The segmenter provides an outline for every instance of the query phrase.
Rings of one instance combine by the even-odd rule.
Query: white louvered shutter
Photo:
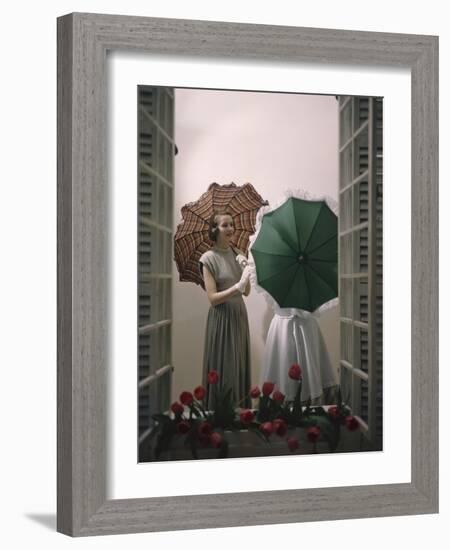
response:
[[[138,337],[139,355],[138,410],[139,442],[144,442],[152,427],[152,414],[168,410],[170,403],[172,374],[173,370],[171,354],[172,319],[172,302],[173,213],[174,179],[174,92],[172,88],[138,86],[138,207],[139,211],[138,246]]]
[[[383,164],[382,132],[383,108],[382,98],[340,96],[339,102],[340,136],[339,142],[340,172],[339,208],[339,276],[341,354],[340,367],[341,391],[344,399],[360,419],[372,449],[382,449],[382,380],[383,376],[382,353],[382,199]]]

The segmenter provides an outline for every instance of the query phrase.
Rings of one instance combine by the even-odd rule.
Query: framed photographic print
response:
[[[139,319],[139,460],[188,459],[206,457],[256,456],[277,454],[382,450],[382,98],[140,86],[138,92],[139,181],[138,303]],[[202,270],[204,261],[215,274],[216,293],[234,287],[244,272],[236,260],[250,254],[248,287],[227,297],[213,293],[209,311]],[[226,215],[231,227],[215,242],[212,217]],[[252,182],[219,184],[224,174],[237,175],[254,174]],[[278,134],[276,148],[267,137]],[[369,328],[371,324],[378,325],[379,336]],[[231,280],[224,283],[223,268]],[[342,310],[338,316],[338,294]],[[369,362],[378,366],[369,370]]]
[[[437,361],[437,44],[437,37],[71,13],[58,20],[58,530],[74,536],[438,512]],[[259,473],[281,471],[276,477]]]

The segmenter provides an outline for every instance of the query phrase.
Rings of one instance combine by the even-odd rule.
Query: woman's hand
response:
[[[217,289],[216,282],[212,274],[206,266],[203,266],[203,273],[205,285],[205,289],[209,300],[212,306],[215,306],[225,302],[230,298],[239,294],[247,296],[250,292],[250,274],[254,268],[248,266],[243,272],[240,281],[236,284],[225,290],[218,292]]]
[[[248,264],[248,261],[246,257],[244,255],[240,254],[239,253],[236,257],[236,261],[243,270]]]
[[[252,269],[251,267],[247,265],[244,269],[241,278],[239,282],[234,285],[237,290],[242,294],[246,293],[247,286],[249,282],[251,271],[252,273]]]

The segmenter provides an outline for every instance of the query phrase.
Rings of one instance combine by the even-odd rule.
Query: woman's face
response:
[[[234,223],[231,216],[227,215],[219,215],[218,218],[218,226],[219,232],[217,242],[228,243],[234,233]]]

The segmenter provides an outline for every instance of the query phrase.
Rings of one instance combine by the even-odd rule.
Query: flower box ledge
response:
[[[233,401],[231,389],[218,387],[219,378],[216,371],[211,371],[208,376],[209,390],[214,400],[214,410],[205,409],[208,392],[203,386],[198,386],[193,392],[183,391],[178,400],[172,404],[168,413],[153,415],[155,425],[149,437],[140,448],[141,461],[164,460],[183,460],[205,458],[226,458],[272,456],[279,456],[291,454],[310,454],[370,450],[361,429],[362,422],[352,415],[349,407],[343,402],[339,391],[338,404],[330,406],[301,406],[302,371],[298,364],[292,364],[287,375],[298,383],[294,400],[289,400],[268,380],[261,388],[253,386],[244,400],[253,399],[258,407],[241,409]]]

